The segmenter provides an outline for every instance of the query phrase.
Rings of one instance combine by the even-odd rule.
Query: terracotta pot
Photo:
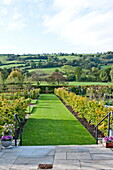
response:
[[[106,148],[113,148],[113,143],[106,143]]]

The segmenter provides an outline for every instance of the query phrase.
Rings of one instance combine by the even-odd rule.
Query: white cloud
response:
[[[12,16],[9,18],[7,30],[13,30],[11,31],[16,30],[22,30],[25,26],[26,28],[26,24],[24,16],[23,17],[22,13],[18,12],[17,6],[16,8],[15,6]]]
[[[113,26],[113,1],[111,0],[105,0],[101,1],[95,0],[65,0],[65,2],[60,0],[54,0],[53,9],[57,11],[56,12],[53,16],[47,14],[44,18],[44,25],[47,29],[48,32],[52,32],[56,34],[61,38],[69,42],[74,46],[80,48],[82,45],[83,49],[92,49],[92,45],[94,51],[98,50],[108,50],[105,48],[111,48],[111,42],[113,45],[113,40],[110,38],[113,37],[113,30],[112,32]]]
[[[1,3],[8,6],[9,5],[10,5],[15,1],[13,0],[1,0]]]

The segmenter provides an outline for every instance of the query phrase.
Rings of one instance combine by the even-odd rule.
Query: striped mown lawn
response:
[[[40,145],[75,145],[90,144],[94,144],[95,140],[91,135],[84,127],[72,114],[57,97],[53,94],[41,94],[35,107],[24,128],[23,133],[23,145],[28,145],[26,146],[33,145],[31,146]]]

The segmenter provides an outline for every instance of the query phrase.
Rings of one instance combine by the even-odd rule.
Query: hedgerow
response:
[[[79,117],[86,119],[89,123],[93,125],[97,125],[103,118],[108,113],[111,111],[113,111],[113,109],[108,107],[105,107],[105,105],[104,101],[100,101],[94,100],[96,99],[91,100],[87,97],[80,96],[75,94],[76,93],[70,92],[69,92],[64,88],[57,88],[59,89],[55,89],[54,93],[64,101],[67,105],[71,106],[74,111],[79,113]],[[99,127],[99,129],[105,133],[106,134],[107,125],[107,121],[105,119],[104,123],[103,121]]]

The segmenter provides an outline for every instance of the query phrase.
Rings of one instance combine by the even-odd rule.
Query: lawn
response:
[[[34,107],[38,101],[34,99],[34,100],[31,101],[31,104],[29,104],[26,110],[27,113],[31,113]]]
[[[53,73],[55,70],[55,69],[59,69],[61,72],[61,67],[54,67],[52,68],[47,68],[35,69],[28,69],[29,72],[37,71],[41,71],[46,73],[49,74]]]
[[[42,94],[39,98],[38,102],[33,110],[32,114],[31,114],[29,119],[26,124],[23,131],[23,145],[28,145],[26,146],[33,145],[31,146],[40,145],[76,145],[81,144],[79,145],[86,144],[94,144],[95,140],[92,136],[84,127],[71,113],[63,104],[54,94]]]
[[[64,85],[71,86],[84,86],[97,85],[106,86],[104,85],[111,86],[113,85],[113,82],[82,82],[70,81],[72,82],[68,82]],[[50,84],[45,81],[41,81],[40,85],[46,86],[48,85],[52,85],[54,84]],[[34,82],[33,85],[36,85],[36,82]],[[56,85],[57,85],[57,84],[56,83]],[[61,84],[60,83],[60,85],[61,85]],[[62,85],[63,87],[63,84]]]
[[[8,68],[21,66],[25,66],[25,64],[10,64],[8,65],[4,65],[0,66],[0,68],[4,69],[2,68]]]
[[[80,82],[72,81],[74,82],[69,82],[68,85],[82,86],[93,85],[113,85],[113,82]]]

